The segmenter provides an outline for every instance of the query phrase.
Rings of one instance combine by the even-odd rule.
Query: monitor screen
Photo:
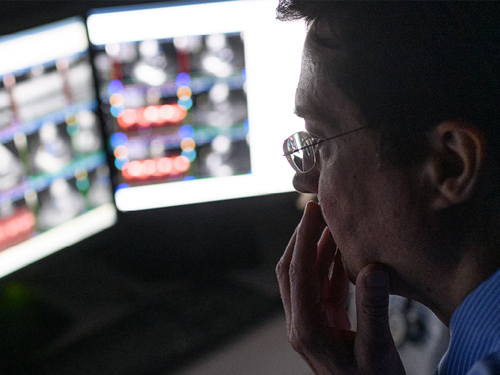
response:
[[[10,273],[48,255],[82,240],[114,224],[116,215],[101,127],[96,111],[98,109],[88,48],[88,40],[84,20],[73,18],[0,38],[0,137],[0,277]]]
[[[103,115],[110,150],[114,156],[115,184],[115,200],[119,210],[128,211],[181,205],[293,191],[292,182],[293,171],[283,156],[282,145],[284,139],[294,132],[303,128],[303,123],[293,114],[295,89],[299,78],[302,46],[306,31],[303,23],[283,23],[275,19],[276,1],[264,0],[168,3],[131,8],[112,8],[94,10],[89,15],[87,23],[90,40],[94,50],[94,60]]]

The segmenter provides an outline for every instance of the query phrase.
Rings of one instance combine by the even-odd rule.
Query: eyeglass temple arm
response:
[[[331,137],[323,139],[319,139],[314,143],[292,151],[285,152],[283,156],[288,156],[293,154],[297,152],[314,146],[326,141],[340,137],[357,131],[366,128],[366,126],[362,127],[360,127],[341,134]]]

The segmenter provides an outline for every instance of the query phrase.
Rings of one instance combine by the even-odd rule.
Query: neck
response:
[[[500,262],[497,255],[494,257],[486,257],[488,261],[486,265],[482,260],[474,251],[463,256],[460,262],[453,267],[447,267],[442,265],[433,267],[429,267],[422,273],[418,275],[414,274],[412,280],[404,280],[402,285],[408,285],[407,289],[394,292],[413,299],[423,304],[432,310],[437,317],[448,327],[452,316],[455,311],[468,295],[500,268]],[[398,277],[394,272],[393,277]]]

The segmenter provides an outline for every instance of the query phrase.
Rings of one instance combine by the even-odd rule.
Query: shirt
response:
[[[496,375],[500,374],[500,350],[490,355],[476,363],[473,367],[468,373],[467,375]]]
[[[469,294],[452,315],[450,322],[450,343],[447,352],[436,370],[435,374],[444,375],[481,375],[500,374],[500,270],[499,270]]]

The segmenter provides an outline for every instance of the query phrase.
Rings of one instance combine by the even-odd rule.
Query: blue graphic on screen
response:
[[[249,145],[247,140],[249,131],[247,101],[245,86],[246,79],[245,70],[244,43],[240,33],[201,35],[117,43],[98,46],[95,59],[103,110],[108,132],[111,136],[109,144],[119,173],[119,183],[131,186],[248,174],[251,170]]]

